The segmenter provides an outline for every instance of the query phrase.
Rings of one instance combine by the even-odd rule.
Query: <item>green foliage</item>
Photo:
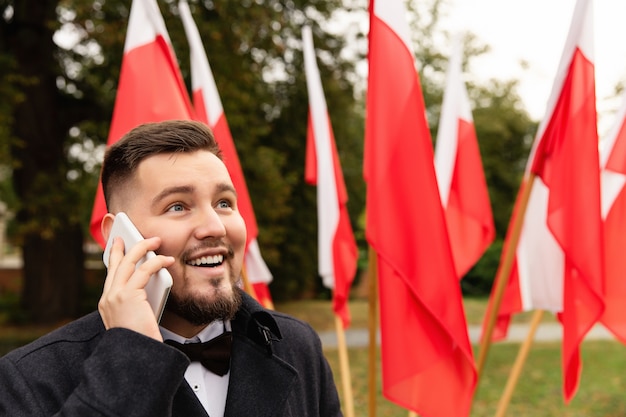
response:
[[[505,236],[513,206],[525,167],[526,161],[537,125],[531,121],[526,111],[522,109],[520,99],[516,91],[517,85],[516,81],[500,82],[494,80],[489,87],[480,87],[470,90],[470,95],[476,104],[473,114],[493,211],[497,236],[501,238]]]
[[[488,247],[481,259],[475,264],[461,281],[461,286],[463,294],[467,296],[471,296],[486,295],[490,293],[494,279],[495,279],[500,260],[501,253],[503,244],[503,240],[499,239]]]

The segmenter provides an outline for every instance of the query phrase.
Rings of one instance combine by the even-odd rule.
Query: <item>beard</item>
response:
[[[231,291],[226,293],[216,286],[210,289],[213,293],[209,295],[202,293],[191,293],[182,291],[181,294],[171,292],[165,307],[166,310],[184,319],[190,323],[197,326],[205,326],[217,320],[232,320],[242,303],[242,296],[240,290],[236,285],[237,277],[229,276],[229,284],[231,287]]]

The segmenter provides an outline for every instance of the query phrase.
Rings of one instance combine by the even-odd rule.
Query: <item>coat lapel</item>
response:
[[[237,417],[247,415],[262,417],[289,415],[286,409],[288,398],[293,389],[298,373],[294,367],[273,354],[273,343],[280,343],[281,335],[276,323],[269,313],[250,297],[242,292],[243,304],[235,318],[231,323],[234,337],[231,360],[230,379],[226,403],[225,417]]]
[[[187,382],[184,379],[176,393],[174,399],[173,404],[172,417],[209,417],[207,413]]]
[[[236,338],[233,347],[231,362],[231,370],[229,387],[227,396],[225,417],[237,417],[247,415],[253,415],[257,417],[266,417],[286,414],[283,412],[297,376],[297,371],[290,365],[273,355],[269,355],[266,350],[248,339]],[[269,384],[263,381],[272,381]]]

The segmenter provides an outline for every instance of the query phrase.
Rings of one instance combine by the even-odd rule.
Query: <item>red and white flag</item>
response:
[[[364,175],[367,184],[366,207],[366,237],[377,256],[377,273],[379,285],[383,393],[390,400],[421,415],[433,417],[468,416],[477,378],[463,307],[459,282],[456,275],[435,173],[433,151],[423,98],[410,41],[410,33],[402,0],[370,1],[369,66],[365,136]]]
[[[224,160],[238,194],[238,208],[245,220],[247,232],[247,246],[244,260],[248,279],[254,288],[256,297],[264,306],[269,307],[273,305],[268,285],[272,280],[272,276],[261,254],[257,240],[258,230],[254,211],[236,149],[226,118],[217,88],[200,35],[192,16],[188,3],[184,0],[180,0],[179,5],[180,14],[187,37],[190,49],[192,94],[197,120],[204,122],[213,130],[216,139],[224,155]]]
[[[446,87],[444,94],[435,151],[435,166],[441,199],[444,210],[457,275],[460,280],[480,258],[495,238],[495,229],[490,201],[468,95],[462,76],[462,48],[461,39],[457,38],[453,45],[453,50],[448,66]]]
[[[350,317],[348,305],[349,292],[357,269],[358,251],[346,205],[348,198],[324,95],[318,67],[316,61],[311,28],[305,25],[302,32],[304,60],[309,100],[309,108],[305,178],[308,183],[317,185],[318,221],[318,257],[319,273],[325,286],[333,291],[333,310],[342,320],[344,328],[349,327]]]
[[[532,186],[526,210],[522,214],[517,203],[512,217],[523,215],[523,222],[512,271],[502,301],[495,338],[505,337],[511,314],[527,310],[539,309],[556,312],[563,326],[562,361],[564,398],[568,403],[577,391],[582,367],[579,348],[586,334],[599,319],[604,309],[603,266],[603,240],[600,197],[600,176],[593,52],[593,4],[591,0],[579,0],[575,8],[569,33],[548,104],[546,115],[539,127],[527,166],[527,174],[518,194],[518,201],[525,187]],[[536,176],[531,184],[528,179],[530,172]]]
[[[626,262],[624,262],[624,251],[626,247],[626,185],[626,95],[625,93],[622,106],[618,112],[613,127],[606,138],[602,141],[600,150],[601,166],[602,214],[604,229],[605,255],[605,312],[600,320],[622,343],[626,344]]]
[[[131,7],[117,92],[107,143],[109,146],[116,142],[131,129],[143,123],[175,119],[192,119],[193,113],[188,94],[186,90],[162,15],[155,0],[133,0]],[[101,220],[107,212],[101,184],[99,182],[90,223],[90,230],[94,239],[104,248],[105,242],[100,231]]]

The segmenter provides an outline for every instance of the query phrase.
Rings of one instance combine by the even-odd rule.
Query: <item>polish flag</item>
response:
[[[593,4],[591,0],[579,0],[575,8],[569,33],[548,104],[546,116],[540,125],[527,165],[527,174],[519,193],[518,200],[525,187],[531,187],[527,208],[522,214],[517,203],[512,217],[523,216],[523,223],[513,266],[499,312],[498,328],[494,334],[495,338],[505,337],[511,314],[534,309],[548,310],[557,314],[563,326],[562,361],[564,399],[569,402],[577,392],[582,366],[579,348],[586,334],[599,319],[604,310],[603,261],[604,252],[600,196],[600,176],[593,52]],[[530,182],[530,174],[536,175]]]
[[[165,24],[157,4],[156,0],[133,0],[131,7],[117,92],[107,143],[109,146],[116,142],[131,129],[143,123],[163,121],[173,119],[192,119],[193,113],[188,94],[179,69]],[[104,248],[105,242],[100,231],[100,223],[107,211],[101,183],[99,183],[94,203],[90,225],[90,230],[94,239]]]
[[[311,27],[305,26],[302,31],[304,60],[309,100],[309,112],[305,176],[308,183],[317,186],[318,216],[318,260],[319,270],[324,286],[333,291],[333,311],[341,318],[344,328],[349,327],[350,319],[348,301],[350,289],[357,267],[358,251],[346,205],[348,198],[323,91],[315,54]]]
[[[605,299],[606,309],[601,319],[602,323],[623,343],[626,344],[626,283],[626,262],[624,262],[624,251],[626,247],[626,190],[624,186],[626,182],[626,95],[625,93],[622,106],[616,116],[616,122],[606,138],[601,142],[600,155],[602,190],[602,216],[604,223],[605,261]]]
[[[375,252],[379,287],[383,393],[390,400],[421,415],[433,417],[468,416],[477,378],[462,302],[461,292],[454,265],[434,168],[434,156],[421,88],[410,43],[410,33],[402,0],[370,1],[369,66],[365,138],[364,175],[367,184],[366,207],[366,238]]]
[[[257,240],[258,230],[254,211],[236,149],[225,115],[222,104],[200,35],[186,0],[180,0],[179,5],[179,10],[190,48],[192,93],[197,119],[207,124],[213,131],[216,139],[224,155],[224,160],[238,194],[238,208],[245,220],[247,232],[247,244],[245,256],[245,267],[248,278],[254,288],[256,299],[268,308],[273,305],[268,285],[272,280],[272,276],[261,254]]]
[[[435,166],[441,199],[444,209],[457,275],[460,280],[481,257],[495,237],[495,227],[485,178],[468,95],[462,76],[462,51],[461,38],[456,38],[447,73],[447,83],[443,98],[442,108],[435,150]]]

